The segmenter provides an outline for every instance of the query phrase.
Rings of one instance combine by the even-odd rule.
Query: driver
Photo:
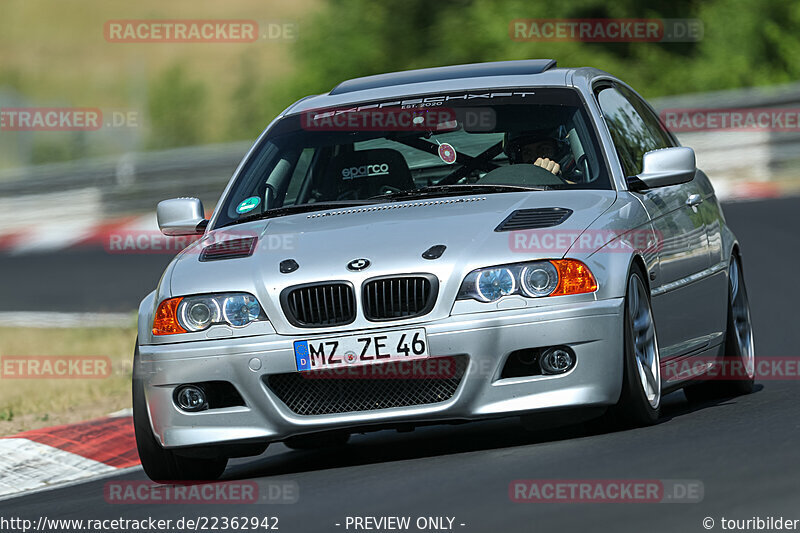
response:
[[[522,163],[533,164],[560,176],[562,167],[555,160],[557,156],[558,144],[556,140],[546,132],[524,132],[516,134],[506,134],[504,150],[508,156],[510,164],[518,164]]]

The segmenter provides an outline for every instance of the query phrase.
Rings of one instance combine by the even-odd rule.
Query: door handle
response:
[[[690,207],[695,207],[702,203],[703,199],[701,195],[697,194],[693,194],[688,197],[686,201],[686,205]]]

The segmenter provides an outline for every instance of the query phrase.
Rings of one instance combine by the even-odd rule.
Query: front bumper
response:
[[[622,298],[518,310],[498,311],[455,316],[422,324],[426,331],[431,357],[462,355],[469,357],[466,372],[455,393],[449,400],[439,403],[337,414],[306,416],[295,414],[264,384],[263,375],[296,372],[293,342],[301,337],[276,335],[140,346],[136,373],[143,381],[150,419],[155,436],[167,448],[227,443],[246,440],[280,441],[292,435],[343,428],[456,420],[469,420],[517,415],[542,410],[613,404],[618,400],[622,381],[623,355]],[[555,376],[532,376],[500,379],[501,370],[509,354],[516,350],[554,345],[569,345],[577,355],[577,365],[567,373]],[[188,413],[178,410],[173,401],[174,388],[182,384],[219,380],[233,383],[247,405]],[[306,338],[338,336],[310,331]],[[261,369],[251,371],[252,359],[260,360]],[[382,329],[405,329],[401,325]]]

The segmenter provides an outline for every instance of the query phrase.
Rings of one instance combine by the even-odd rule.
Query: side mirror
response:
[[[632,191],[674,185],[689,182],[694,178],[696,171],[696,165],[695,154],[692,148],[686,147],[673,147],[655,150],[645,153],[643,157],[643,171],[638,175],[627,180]]]
[[[182,198],[170,199],[159,202],[157,206],[157,219],[159,227],[162,233],[168,236],[195,235],[204,233],[207,221],[204,217],[204,212],[202,202],[196,198]]]

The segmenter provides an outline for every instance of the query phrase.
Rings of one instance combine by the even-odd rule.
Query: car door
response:
[[[652,219],[653,226],[660,241],[658,269],[651,273],[652,306],[658,330],[658,339],[662,361],[695,352],[708,344],[710,330],[708,320],[714,294],[713,287],[700,278],[710,266],[709,246],[706,225],[700,209],[703,199],[703,193],[696,179],[688,183],[651,189],[636,194]],[[648,106],[629,89],[618,83],[599,88],[596,95],[627,177],[641,173],[643,155],[648,151],[677,146],[676,141],[662,127],[657,117]]]

